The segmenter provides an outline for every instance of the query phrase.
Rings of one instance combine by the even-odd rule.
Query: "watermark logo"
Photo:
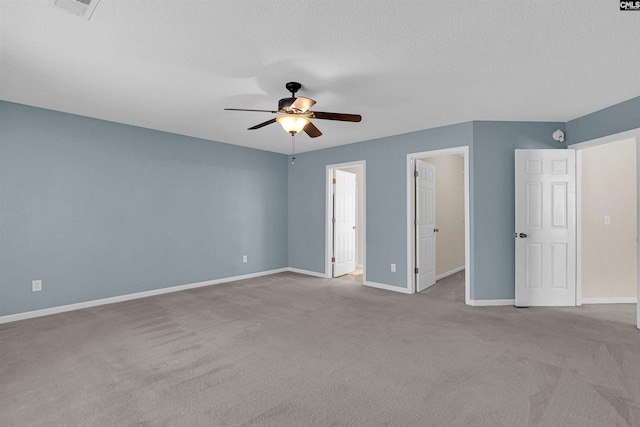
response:
[[[620,0],[620,10],[623,11],[640,11],[640,1],[638,1]]]

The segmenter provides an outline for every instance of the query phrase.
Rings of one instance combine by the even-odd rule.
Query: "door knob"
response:
[[[526,238],[527,236],[528,235],[524,233],[520,233],[519,236],[521,238]]]
[[[434,228],[433,231],[437,233],[438,231],[439,233],[439,228]]]
[[[351,227],[355,230],[356,228],[356,226]]]

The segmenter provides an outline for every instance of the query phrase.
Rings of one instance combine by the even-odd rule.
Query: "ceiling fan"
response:
[[[353,122],[361,122],[361,115],[312,111],[309,109],[317,102],[308,98],[295,96],[296,92],[303,86],[297,82],[288,82],[285,86],[287,90],[291,92],[291,97],[283,98],[278,101],[278,110],[272,110],[241,109],[233,108],[225,108],[225,110],[234,111],[266,112],[280,115],[277,117],[251,127],[247,130],[255,130],[276,122],[280,123],[286,131],[294,135],[302,130],[312,138],[319,137],[323,133],[308,119],[320,119]]]

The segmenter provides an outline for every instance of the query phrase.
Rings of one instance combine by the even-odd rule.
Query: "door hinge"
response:
[[[332,263],[335,263],[335,257],[332,257],[331,260]]]
[[[414,171],[414,177],[418,177],[419,176],[419,172],[417,171],[418,170]]]
[[[418,274],[419,272],[419,268],[416,267],[414,270],[415,274]]]
[[[332,218],[331,222],[334,224],[335,224],[336,220],[335,218],[336,217]]]
[[[332,180],[332,184],[336,184],[336,180],[334,177]]]

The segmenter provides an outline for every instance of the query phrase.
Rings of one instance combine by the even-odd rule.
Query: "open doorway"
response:
[[[459,154],[453,154],[427,158],[422,161],[435,165],[436,174],[435,215],[436,222],[435,279],[437,281],[465,269],[465,260],[464,251],[465,241],[464,228],[465,224],[464,211],[464,157]]]
[[[577,219],[578,228],[577,255],[577,282],[576,305],[601,302],[636,302],[636,324],[640,329],[640,307],[637,302],[640,291],[640,277],[638,273],[638,257],[640,253],[640,243],[637,238],[637,231],[639,227],[638,210],[638,191],[640,179],[637,154],[640,141],[640,127],[632,130],[572,145],[568,147],[576,150],[577,168],[577,202],[578,206]],[[583,176],[586,171],[584,163],[586,153],[589,158],[592,153],[597,155],[594,164],[619,169],[620,165],[616,164],[612,166],[602,155],[618,155],[617,150],[610,151],[605,148],[599,151],[589,152],[585,151],[591,148],[603,147],[610,144],[621,144],[609,146],[623,151],[635,146],[635,169],[629,173],[635,176],[635,228],[623,230],[625,238],[630,237],[630,244],[635,247],[635,255],[632,250],[621,253],[627,260],[624,269],[628,274],[630,262],[635,268],[636,297],[629,296],[629,287],[609,286],[605,288],[599,287],[597,283],[589,283],[597,273],[590,272],[595,266],[588,266],[584,269],[589,254],[585,253],[583,239],[588,236],[583,235],[584,227],[593,227],[586,232],[595,232],[595,235],[587,238],[611,240],[614,236],[614,223],[624,219],[618,214],[612,214],[608,211],[614,206],[603,205],[605,210],[594,212],[594,227],[583,223],[591,220],[584,217],[585,212],[583,188]],[[604,274],[607,282],[613,281],[613,276]],[[613,188],[607,188],[604,192],[611,193],[619,190]],[[598,259],[597,263],[604,269],[603,259]],[[614,241],[614,250],[620,249]],[[611,274],[617,276],[620,271],[615,271]],[[619,195],[618,200],[625,197]],[[633,168],[632,164],[626,167]],[[625,144],[630,146],[625,149]],[[616,170],[616,175],[621,171]],[[620,296],[614,296],[613,292]],[[592,277],[587,278],[587,274]]]
[[[578,152],[577,160],[580,173],[578,207],[580,214],[580,249],[581,255],[579,288],[577,304],[630,303],[637,303],[637,250],[636,243],[637,229],[636,146],[634,137],[583,149]]]
[[[326,206],[327,206],[325,270],[325,277],[337,277],[341,279],[363,284],[366,277],[366,269],[365,265],[366,255],[366,218],[365,161],[328,165],[326,170],[327,190]]]
[[[454,148],[407,154],[407,252],[409,256],[407,278],[411,293],[419,292],[437,281],[464,270],[465,294],[465,302],[470,305],[470,271],[469,180],[468,146]]]

